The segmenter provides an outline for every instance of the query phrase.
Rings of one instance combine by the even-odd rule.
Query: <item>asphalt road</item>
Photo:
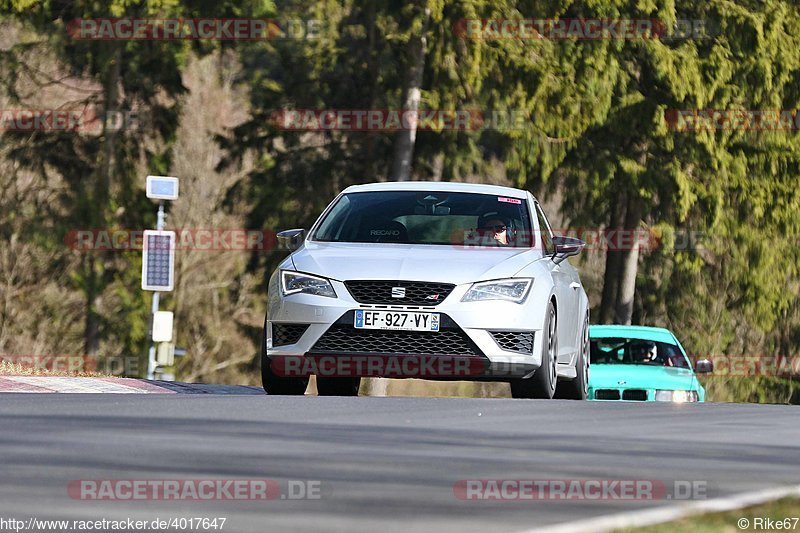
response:
[[[674,480],[703,482],[709,498],[774,486],[800,483],[800,410],[792,406],[619,404],[489,399],[269,397],[265,396],[0,394],[0,518],[115,519],[130,518],[148,520],[176,517],[227,517],[225,531],[489,531],[514,531],[648,507],[673,505],[674,501],[465,501],[454,497],[453,484],[466,479],[614,479],[661,480],[670,488]],[[91,479],[253,479],[320,481],[322,497],[312,500],[228,501],[84,501],[68,495],[69,481]]]

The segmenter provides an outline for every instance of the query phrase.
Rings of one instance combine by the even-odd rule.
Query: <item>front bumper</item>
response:
[[[531,328],[538,323],[531,301],[522,304],[500,301],[460,302],[471,284],[457,285],[442,302],[434,306],[370,305],[357,302],[341,281],[332,281],[337,299],[306,294],[281,295],[277,286],[271,284],[265,345],[267,358],[274,359],[285,357],[410,357],[421,356],[439,358],[455,357],[467,361],[469,369],[468,375],[391,376],[396,377],[423,377],[431,379],[501,380],[528,377],[541,365],[541,330]],[[412,337],[408,332],[391,332],[383,330],[355,330],[352,319],[355,309],[370,309],[439,312],[443,323],[441,332],[419,333]],[[277,344],[272,324],[298,324],[307,325],[298,339],[290,344]],[[354,345],[358,349],[350,350],[346,342],[330,343],[333,333],[337,341],[348,340],[348,335],[379,336],[368,332],[380,332],[384,340],[393,335],[392,342],[361,342]],[[508,350],[500,345],[514,347],[508,340],[518,333],[524,335],[520,337],[530,341],[524,343],[524,349]],[[447,335],[453,342],[453,353],[448,353],[447,343],[441,339]]]
[[[602,385],[590,385],[588,392],[588,400],[595,401],[611,401],[634,402],[656,402],[656,393],[657,389],[653,388],[633,387],[622,387],[615,385],[604,386]],[[704,401],[704,395],[703,391],[696,389],[680,389],[664,389],[666,390],[683,390],[696,392],[698,400],[685,403],[696,403]],[[668,402],[658,402],[661,403],[670,403]]]

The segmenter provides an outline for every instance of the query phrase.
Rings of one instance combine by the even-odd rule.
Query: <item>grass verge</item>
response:
[[[46,376],[69,377],[115,377],[110,375],[101,373],[88,371],[72,372],[62,371],[44,368],[33,367],[9,361],[0,360],[0,376]]]
[[[729,533],[747,531],[800,531],[800,498],[791,497],[760,505],[733,511],[703,514],[671,522],[647,527],[618,530],[618,533],[668,533],[688,531],[699,533]]]

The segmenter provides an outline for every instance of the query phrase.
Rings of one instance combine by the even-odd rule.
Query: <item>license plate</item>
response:
[[[440,321],[439,313],[392,311],[362,310],[355,310],[354,328],[360,329],[400,330],[411,331],[429,331],[434,332],[439,331]]]

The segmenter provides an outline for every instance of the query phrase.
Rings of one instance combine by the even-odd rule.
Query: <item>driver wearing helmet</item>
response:
[[[657,347],[654,342],[646,342],[636,346],[634,354],[634,363],[649,364],[659,363],[658,356]]]
[[[510,221],[507,220],[497,212],[491,212],[485,214],[478,219],[478,230],[482,236],[485,236],[488,242],[499,246],[510,246],[509,237],[509,229]]]

